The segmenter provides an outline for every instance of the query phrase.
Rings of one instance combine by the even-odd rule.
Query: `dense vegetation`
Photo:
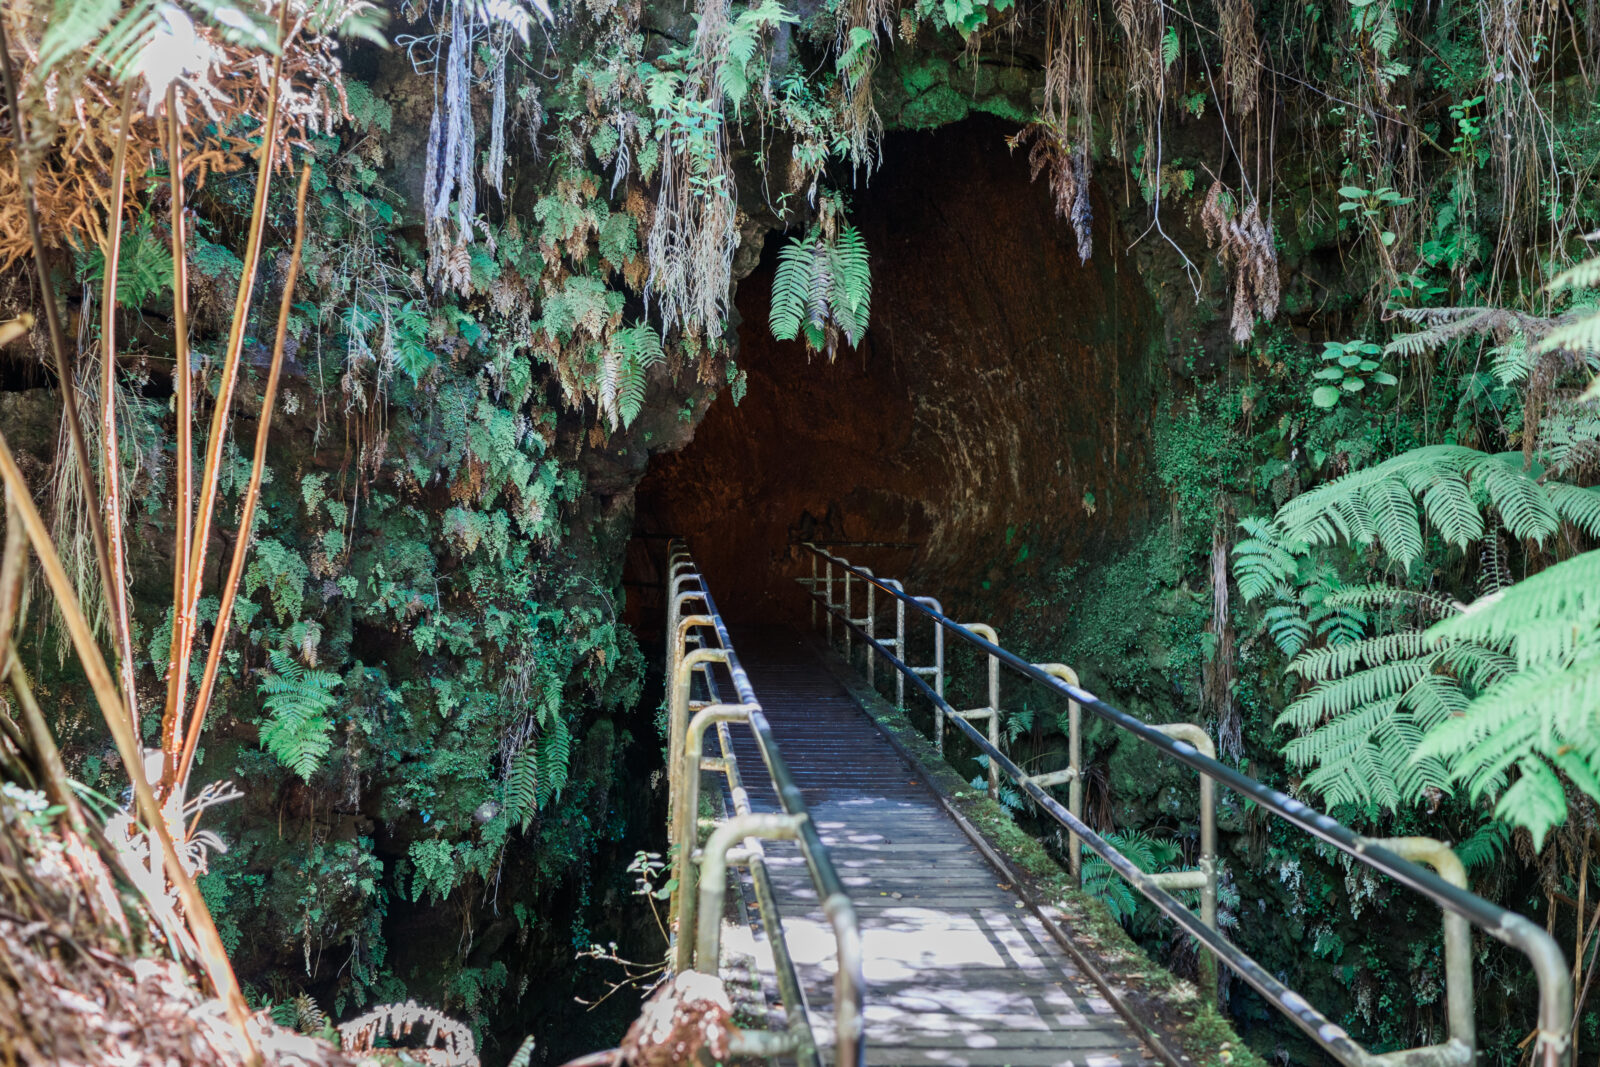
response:
[[[730,297],[770,241],[780,244],[768,329],[830,359],[871,330],[871,252],[850,219],[851,189],[872,179],[888,130],[939,127],[980,110],[1006,119],[1084,259],[1112,254],[1092,232],[1137,236],[1132,260],[1168,320],[1149,357],[1166,363],[1149,489],[1172,519],[1128,533],[1124,552],[1063,567],[1010,625],[1031,655],[1079,664],[1093,688],[1147,717],[1207,722],[1224,756],[1376,835],[1431,834],[1457,843],[1484,895],[1547,920],[1590,974],[1600,733],[1596,728],[1600,420],[1593,407],[1600,332],[1583,235],[1600,225],[1599,25],[1592,8],[1515,2],[966,1],[652,4],[590,0],[545,12],[515,3],[442,0],[380,12],[360,3],[291,5],[291,26],[253,4],[33,1],[3,15],[21,99],[0,164],[0,314],[33,318],[8,334],[0,426],[42,506],[145,744],[163,750],[158,799],[184,795],[190,758],[198,781],[236,780],[245,795],[204,818],[230,845],[197,881],[250,998],[286,1010],[304,993],[337,1017],[413,995],[460,1015],[507,1053],[529,1028],[552,1035],[539,1056],[606,1044],[606,1021],[557,1030],[572,993],[602,988],[569,960],[611,939],[654,947],[613,915],[631,908],[625,863],[651,826],[658,741],[637,640],[620,619],[630,491],[651,453],[680,446],[717,392],[744,393]],[[1232,932],[1375,1047],[1406,1047],[1443,1032],[1437,939],[1372,938],[1357,923],[1434,930],[1433,914],[1235,807],[1227,811]],[[28,600],[20,646],[75,781],[114,798],[128,781],[49,596]],[[1153,865],[1192,848],[1193,813],[1166,800],[1167,779],[1098,737],[1110,770],[1091,795],[1099,820]],[[1530,980],[1515,960],[1479,946],[1482,1029],[1498,1062],[1515,1062]],[[215,527],[175,603],[189,478],[215,494]],[[1240,994],[1232,1006],[1264,1054],[1306,1055],[1263,1007]],[[1020,752],[1056,748],[1052,715],[1020,706],[1007,727]],[[276,422],[255,476],[246,433],[221,420],[210,438],[178,427],[230,410],[235,423]],[[58,433],[59,380],[76,365],[86,446]],[[269,135],[264,55],[284,55],[282,131]],[[70,317],[54,340],[41,310],[40,276]],[[126,564],[100,529],[94,486],[106,492]],[[1119,911],[1154,943],[1163,932],[1107,886]],[[1099,185],[1119,227],[1095,232],[1090,190]],[[193,46],[189,65],[162,64],[148,42]],[[26,201],[42,219],[43,273],[35,272]],[[216,564],[242,543],[236,600]],[[296,179],[305,172],[308,208],[296,253]],[[266,140],[273,168],[246,166]]]

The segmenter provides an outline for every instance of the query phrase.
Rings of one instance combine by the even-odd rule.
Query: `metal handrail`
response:
[[[792,1057],[805,1066],[821,1065],[803,990],[788,946],[760,840],[796,840],[835,938],[838,968],[834,979],[834,1063],[842,1067],[862,1067],[865,1061],[863,960],[859,926],[853,906],[776,741],[714,601],[682,541],[674,540],[669,549],[667,659],[669,718],[668,773],[675,886],[670,907],[673,969],[717,973],[727,866],[738,863],[749,867],[759,913],[772,947],[776,977],[788,1027],[785,1035],[745,1030],[735,1042],[734,1053]],[[740,722],[750,729],[782,808],[782,814],[752,813],[732,744],[729,726]],[[714,828],[703,849],[699,847],[698,810],[701,772],[720,771],[727,781],[735,813]],[[703,757],[704,734],[715,728],[722,755],[714,760]],[[721,665],[735,700],[724,703],[712,667]],[[709,700],[692,701],[692,681],[698,672]],[[689,604],[699,604],[698,612],[686,613]]]
[[[950,721],[1041,808],[1085,844],[1218,959],[1247,982],[1339,1062],[1356,1067],[1462,1067],[1476,1061],[1470,1006],[1470,943],[1463,934],[1462,919],[1527,956],[1540,986],[1535,1061],[1546,1067],[1564,1067],[1570,1063],[1572,1011],[1571,973],[1561,949],[1547,932],[1527,918],[1488,902],[1467,890],[1452,851],[1437,842],[1415,839],[1381,841],[1361,836],[1330,817],[1202,753],[1196,745],[1128,715],[1044,666],[1029,663],[898,587],[809,543],[807,549],[827,563],[827,598],[817,596],[818,578],[810,579],[812,598],[823,606],[830,620],[840,614],[832,600],[832,568],[836,565],[932,621],[936,634],[951,633],[1012,671],[1067,698],[1216,783],[1236,791],[1282,819],[1431,900],[1445,912],[1446,963],[1451,1038],[1446,1044],[1374,1055],[1165,890],[1157,877],[1141,870],[1047,792],[950,706],[904,659],[903,635],[895,656],[858,624],[841,617],[847,631],[859,636]],[[1441,874],[1426,870],[1411,859],[1433,864]]]

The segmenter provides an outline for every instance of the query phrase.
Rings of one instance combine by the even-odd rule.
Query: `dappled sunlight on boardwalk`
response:
[[[737,636],[742,659],[791,769],[860,915],[864,956],[868,1064],[895,1067],[939,1064],[954,1067],[1141,1067],[1158,1062],[943,810],[934,797],[792,631],[758,631]],[[830,1047],[834,939],[797,849],[782,842],[766,844],[769,869],[784,917],[784,932],[806,990],[820,1046]],[[752,741],[735,733],[740,763],[760,761]],[[751,789],[756,810],[776,810],[776,797]]]

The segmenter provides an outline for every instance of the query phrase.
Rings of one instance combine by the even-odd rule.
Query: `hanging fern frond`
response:
[[[308,782],[331,747],[332,720],[328,714],[336,702],[334,691],[343,681],[336,673],[309,669],[280,649],[269,650],[270,669],[263,677],[259,690],[265,697],[264,706],[268,716],[260,723],[260,744],[282,763]]]
[[[536,789],[537,804],[542,807],[552,799],[558,797],[568,778],[570,763],[571,736],[564,718],[558,715],[553,717],[551,727],[541,736],[538,746],[538,777]]]
[[[824,198],[824,217],[804,238],[787,244],[780,252],[773,285],[769,322],[773,336],[779,340],[793,340],[802,335],[810,351],[825,351],[831,361],[836,354],[839,333],[852,346],[859,345],[870,321],[871,279],[869,255],[863,238],[853,226],[846,225],[830,238],[828,233],[836,207]]]
[[[533,745],[526,745],[512,759],[506,776],[504,788],[504,809],[510,821],[518,823],[524,832],[527,828],[539,806],[538,789],[540,779],[538,764],[539,752]]]
[[[648,368],[663,362],[665,358],[660,336],[647,324],[638,324],[612,332],[601,362],[601,374],[597,393],[600,413],[608,422],[612,432],[629,427],[642,409],[648,382]]]

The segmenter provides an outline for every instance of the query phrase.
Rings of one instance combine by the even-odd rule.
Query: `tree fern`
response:
[[[308,669],[287,653],[274,649],[269,652],[270,669],[264,676],[258,690],[265,696],[264,707],[268,716],[260,723],[260,743],[280,762],[308,781],[331,747],[332,721],[328,714],[335,703],[334,691],[341,683],[339,676],[331,672]]]
[[[1471,642],[1506,650],[1506,659],[1515,666],[1482,689],[1460,712],[1433,728],[1418,748],[1418,757],[1450,760],[1454,775],[1476,797],[1498,794],[1496,816],[1529,829],[1537,843],[1567,816],[1565,790],[1556,770],[1585,794],[1600,800],[1600,583],[1600,551],[1591,551],[1550,567],[1430,629],[1429,637],[1438,642]],[[1505,788],[1513,769],[1517,779]]]
[[[1421,556],[1423,543],[1418,510],[1448,542],[1464,549],[1485,534],[1482,507],[1494,507],[1508,531],[1516,538],[1542,542],[1557,530],[1563,517],[1589,532],[1600,534],[1600,493],[1559,482],[1540,482],[1541,469],[1525,469],[1523,453],[1490,454],[1456,445],[1435,445],[1411,450],[1370,468],[1352,473],[1304,494],[1285,504],[1274,519],[1279,537],[1321,546],[1344,539],[1357,544],[1377,543],[1403,568]]]

